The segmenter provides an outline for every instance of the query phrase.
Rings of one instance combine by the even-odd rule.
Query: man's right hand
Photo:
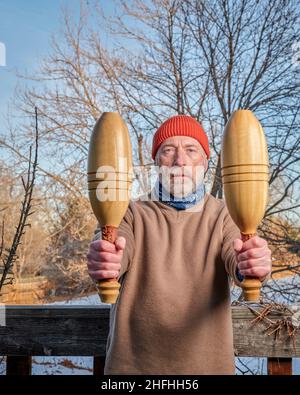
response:
[[[90,243],[89,250],[87,254],[88,264],[88,272],[91,278],[95,281],[104,279],[117,278],[119,275],[121,267],[121,262],[126,243],[126,239],[123,237],[118,237],[115,243],[111,243],[105,240],[96,240]]]

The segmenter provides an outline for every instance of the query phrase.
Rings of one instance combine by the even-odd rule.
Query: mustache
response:
[[[193,176],[193,172],[192,168],[186,167],[175,167],[177,166],[172,167],[162,166],[161,169],[162,175],[165,176],[172,178],[176,177],[180,177],[186,176],[184,177],[192,178]]]

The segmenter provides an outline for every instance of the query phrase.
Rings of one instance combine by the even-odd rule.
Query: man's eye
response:
[[[186,151],[190,152],[196,152],[196,150],[192,148],[191,148]]]

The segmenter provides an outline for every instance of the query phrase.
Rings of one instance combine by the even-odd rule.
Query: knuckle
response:
[[[104,261],[108,260],[108,254],[105,252],[101,252],[100,251],[99,256],[100,261]]]
[[[257,275],[258,277],[262,277],[268,274],[268,271],[267,270],[263,268],[259,268],[258,270],[257,268]]]
[[[252,249],[248,251],[247,252],[247,258],[250,259],[255,257],[255,253],[253,249]]]
[[[255,266],[255,260],[253,259],[248,259],[247,262],[247,266],[251,271]]]
[[[102,261],[101,262],[99,266],[99,270],[107,270],[107,263]]]
[[[101,267],[102,270],[107,271],[111,270],[112,268],[112,263],[108,262],[102,262]]]
[[[255,241],[257,246],[261,246],[266,244],[266,241],[262,238],[258,236],[256,236]]]
[[[256,276],[257,274],[257,270],[255,268],[252,268],[248,269],[248,271],[249,275]]]
[[[102,278],[107,278],[108,276],[107,275],[107,271],[105,270],[100,270],[99,273],[99,277],[97,278],[104,279]]]
[[[103,274],[104,278],[110,278],[118,276],[118,271],[110,270],[107,270],[103,271]]]
[[[98,270],[97,273],[96,271],[94,277],[97,279],[102,279],[106,278],[106,271],[102,270]]]
[[[251,274],[257,276],[260,274],[260,268],[256,268],[258,267],[254,268],[249,269],[251,270]]]
[[[105,245],[105,244],[104,240],[99,240],[99,244],[100,250],[104,250],[103,249]]]

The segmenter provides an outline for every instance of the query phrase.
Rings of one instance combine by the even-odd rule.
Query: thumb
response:
[[[235,239],[233,242],[233,247],[236,252],[242,251],[241,250],[243,246],[243,241],[240,239]]]
[[[115,245],[117,250],[124,250],[125,248],[126,243],[126,239],[125,238],[120,236],[119,238],[118,236],[115,242]]]

